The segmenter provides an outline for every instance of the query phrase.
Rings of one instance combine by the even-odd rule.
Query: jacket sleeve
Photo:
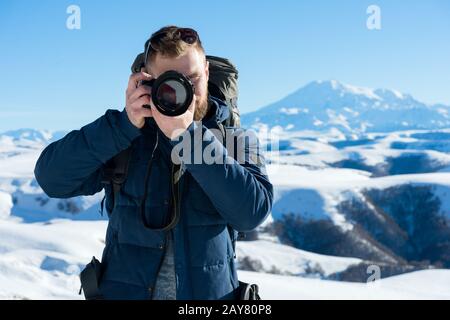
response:
[[[125,111],[108,110],[105,115],[78,130],[72,131],[63,138],[47,146],[40,156],[36,164],[34,174],[40,186],[48,196],[58,198],[67,198],[82,195],[92,195],[102,190],[101,179],[101,166],[121,151],[129,147],[134,139],[140,135],[140,130],[129,121]]]
[[[194,122],[186,131],[192,142],[188,149],[191,153],[187,155],[183,151],[177,154],[181,163],[199,184],[223,218],[237,231],[249,231],[254,229],[266,219],[271,210],[273,198],[273,187],[269,180],[265,170],[264,157],[260,154],[258,141],[255,135],[246,135],[247,131],[241,130],[233,134],[238,150],[233,154],[228,152],[230,140],[227,133],[226,148],[211,130]],[[205,161],[204,156],[213,155],[214,162]],[[194,158],[204,155],[199,163]],[[171,141],[174,148],[179,141]],[[201,142],[195,135],[202,135]]]

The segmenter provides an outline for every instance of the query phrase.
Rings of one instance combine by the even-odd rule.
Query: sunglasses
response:
[[[191,45],[197,42],[199,38],[198,33],[194,29],[188,28],[178,28],[175,33],[175,38],[180,39],[186,43]],[[167,35],[167,31],[163,31],[153,35],[146,45],[144,65],[147,65],[149,55],[152,50],[157,52],[158,42]]]

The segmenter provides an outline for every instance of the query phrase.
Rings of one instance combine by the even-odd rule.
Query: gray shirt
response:
[[[161,268],[157,276],[156,284],[154,290],[153,296],[153,300],[176,300],[176,279],[174,259],[173,243],[172,234],[171,232],[166,245],[166,251]]]

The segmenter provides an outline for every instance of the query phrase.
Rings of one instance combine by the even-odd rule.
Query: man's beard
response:
[[[194,121],[198,121],[202,120],[207,113],[209,108],[208,107],[208,96],[207,92],[204,96],[199,99],[196,103],[194,114]]]

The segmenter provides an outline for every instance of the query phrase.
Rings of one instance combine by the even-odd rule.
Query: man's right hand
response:
[[[128,118],[132,124],[136,127],[140,129],[144,126],[145,122],[145,118],[152,117],[152,111],[149,109],[143,107],[143,105],[150,105],[151,95],[151,88],[147,86],[143,85],[139,86],[139,82],[142,80],[151,80],[152,76],[144,72],[140,72],[131,75],[129,79],[128,87],[126,91],[126,111]]]

